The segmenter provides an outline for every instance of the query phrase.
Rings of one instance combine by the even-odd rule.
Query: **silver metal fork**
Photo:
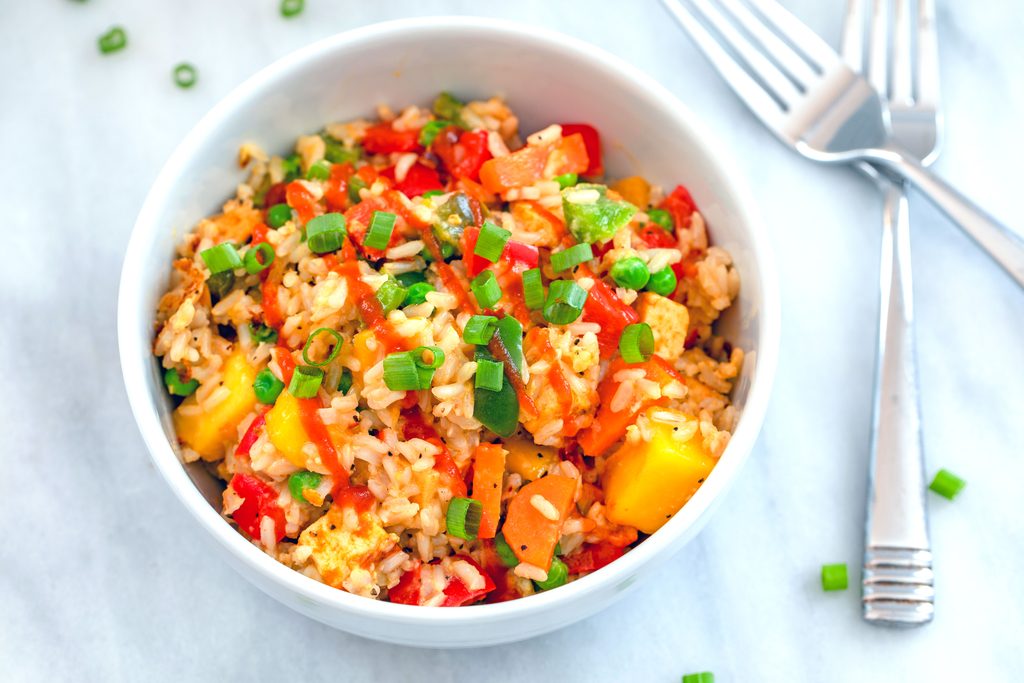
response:
[[[927,170],[916,158],[892,139],[888,108],[868,81],[844,63],[837,53],[814,33],[773,0],[689,0],[685,6],[680,0],[661,0],[665,6],[744,102],[779,139],[810,159],[828,163],[850,163],[862,160],[910,182],[960,227],[1024,288],[1024,239],[980,209],[959,192]]]
[[[933,572],[927,521],[924,467],[914,339],[909,216],[905,189],[901,183],[893,183],[867,163],[857,166],[877,182],[884,195],[880,290],[879,328],[862,588],[863,615],[868,622],[885,625],[912,626],[930,622],[934,612]],[[937,157],[939,125],[938,61],[933,0],[848,0],[841,54],[851,67],[864,72],[875,89],[889,100],[893,138],[926,165]],[[870,22],[866,21],[865,8],[871,6]]]

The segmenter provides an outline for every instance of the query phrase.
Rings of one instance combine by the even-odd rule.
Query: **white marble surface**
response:
[[[871,186],[847,170],[814,167],[782,148],[745,113],[653,0],[630,2],[499,2],[442,0],[366,3],[308,0],[304,17],[280,20],[276,0],[180,0],[173,3],[51,0],[0,5],[0,179],[5,256],[0,275],[0,371],[5,389],[0,395],[0,515],[6,534],[0,550],[0,679],[21,680],[496,680],[677,681],[683,672],[712,669],[720,681],[803,681],[1020,680],[1024,675],[1024,525],[1020,500],[1024,469],[1024,295],[949,224],[916,202],[914,240],[923,408],[930,471],[945,465],[970,481],[954,504],[930,497],[938,597],[935,623],[916,631],[887,631],[860,621],[858,590],[823,595],[816,583],[821,563],[840,561],[859,567],[875,325],[879,200]],[[331,630],[279,606],[209,555],[205,540],[152,468],[126,404],[115,351],[115,294],[122,253],[144,193],[177,141],[226,91],[266,63],[316,38],[399,15],[476,12],[536,22],[588,39],[654,74],[707,121],[750,179],[780,261],[784,304],[783,356],[771,409],[755,454],[709,527],[629,600],[585,622],[542,639],[479,651],[412,650],[374,643]],[[939,0],[948,137],[938,170],[1013,225],[1024,226],[1017,160],[1024,154],[1023,19],[1015,0],[963,3]],[[787,0],[786,4],[832,41],[839,39],[841,1]],[[95,37],[115,21],[127,25],[131,43],[126,53],[102,59],[95,51]],[[167,72],[181,58],[198,64],[201,83],[189,93],[172,87]]]

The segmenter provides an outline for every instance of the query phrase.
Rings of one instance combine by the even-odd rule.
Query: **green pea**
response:
[[[551,564],[546,581],[534,581],[536,587],[542,590],[550,590],[563,585],[567,582],[568,576],[568,567],[560,558],[554,557]]]
[[[666,230],[670,232],[674,230],[674,225],[673,220],[669,212],[663,209],[649,209],[647,213],[649,220]]]
[[[568,173],[555,177],[554,179],[559,185],[561,189],[576,185],[578,181],[578,173]]]
[[[183,382],[176,368],[168,368],[164,374],[164,381],[168,391],[172,395],[182,397],[186,397],[194,393],[199,386],[199,382],[195,379],[192,379],[187,382]]]
[[[283,382],[275,377],[271,371],[267,368],[263,368],[256,376],[252,386],[258,402],[268,405],[274,404],[277,398],[285,386]]]
[[[302,495],[303,491],[307,489],[316,489],[320,484],[323,476],[317,473],[303,470],[293,473],[288,480],[288,486],[290,494],[294,500],[309,503]]]
[[[346,394],[351,389],[353,381],[352,371],[345,367],[339,380],[338,389],[341,393]]]
[[[403,305],[407,306],[424,303],[426,294],[435,290],[434,286],[427,282],[417,282],[409,286],[407,295]]]
[[[667,267],[657,272],[652,274],[646,288],[650,291],[663,296],[669,296],[675,291],[677,284],[677,279],[675,274],[671,267]]]
[[[612,278],[619,287],[634,290],[641,290],[647,285],[651,275],[646,265],[641,258],[633,256],[618,260],[612,267],[610,273]]]

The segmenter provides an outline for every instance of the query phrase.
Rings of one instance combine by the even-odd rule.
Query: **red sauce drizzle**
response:
[[[349,287],[364,322],[373,332],[378,341],[383,344],[387,352],[404,351],[410,348],[408,342],[396,332],[384,315],[383,310],[372,289],[359,278],[358,263],[354,258],[338,264],[336,255],[328,254],[323,259],[329,270],[336,272],[346,278]],[[346,239],[346,247],[350,243]]]
[[[435,455],[434,469],[440,473],[455,496],[467,496],[467,486],[457,465],[433,426],[426,422],[420,410],[416,407],[409,407],[400,411],[404,421],[402,433],[403,439],[408,440],[416,438],[426,440],[439,448],[439,453]]]

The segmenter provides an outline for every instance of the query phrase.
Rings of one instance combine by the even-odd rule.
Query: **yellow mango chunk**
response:
[[[255,408],[257,401],[252,385],[258,370],[250,365],[241,351],[237,351],[226,360],[221,378],[222,387],[229,389],[229,395],[206,412],[197,411],[198,403],[195,394],[187,397],[173,414],[173,420],[177,434],[181,442],[201,455],[205,460],[214,461],[224,456],[224,447],[237,439],[237,426]]]
[[[631,176],[612,183],[609,187],[620,194],[622,198],[638,207],[642,210],[646,209],[650,202],[650,197],[651,189],[649,184],[643,177],[637,176]]]
[[[694,419],[681,413],[656,407],[647,410],[639,419],[646,419],[650,441],[629,439],[607,462],[603,480],[607,518],[616,524],[634,527],[648,534],[655,532],[690,499],[714,467],[716,460],[704,449],[699,432],[685,442],[678,438],[676,428]]]
[[[384,346],[378,342],[371,329],[365,329],[354,335],[352,342],[353,354],[360,364],[360,370],[359,375],[361,377],[371,368],[383,359],[384,355]]]
[[[267,435],[270,441],[284,457],[297,467],[306,469],[306,455],[303,451],[303,447],[310,440],[302,424],[298,400],[286,390],[280,393],[273,407],[265,415]]]
[[[531,481],[541,478],[560,461],[557,449],[546,446],[540,446],[527,439],[509,439],[502,445],[508,452],[506,459],[506,468],[511,472],[517,473],[527,481]]]

